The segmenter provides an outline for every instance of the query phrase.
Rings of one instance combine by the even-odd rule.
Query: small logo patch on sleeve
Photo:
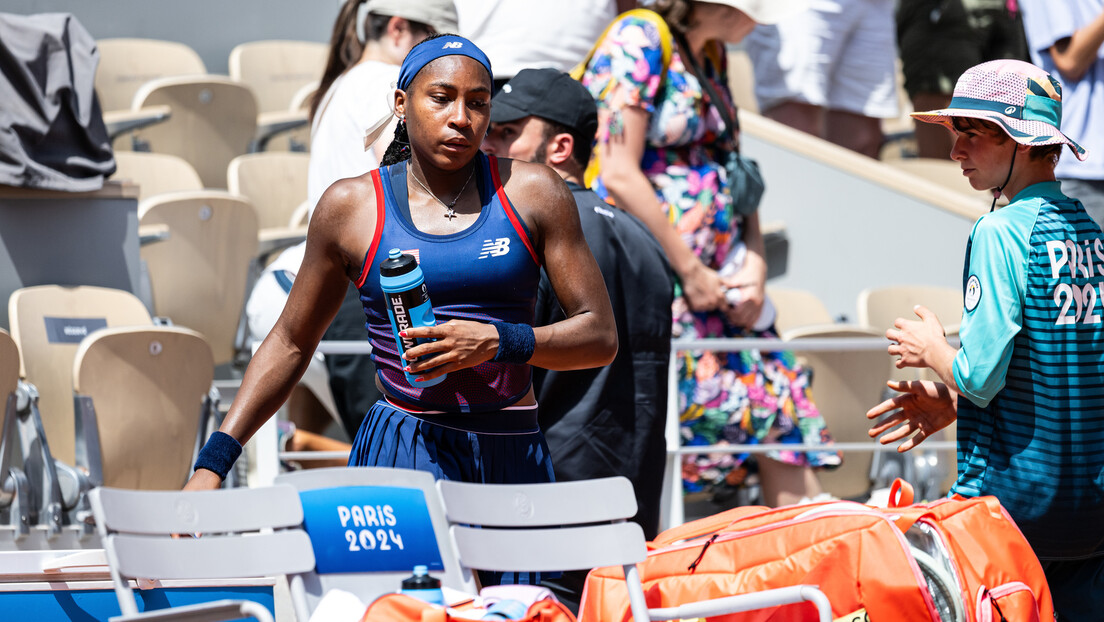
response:
[[[964,300],[964,304],[966,311],[973,311],[977,306],[982,295],[982,290],[980,282],[976,275],[971,275],[967,281],[965,291]]]

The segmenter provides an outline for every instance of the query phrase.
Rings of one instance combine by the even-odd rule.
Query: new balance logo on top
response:
[[[510,250],[509,246],[510,238],[498,238],[485,240],[482,247],[481,252],[478,259],[501,256],[507,254]]]
[[[463,43],[459,41],[454,41],[450,42],[446,42],[441,49],[459,49],[463,47]]]

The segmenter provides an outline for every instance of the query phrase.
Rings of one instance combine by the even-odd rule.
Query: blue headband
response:
[[[421,69],[431,62],[444,56],[457,55],[466,56],[475,60],[484,66],[490,76],[493,76],[489,58],[472,42],[466,38],[455,35],[445,35],[425,42],[414,47],[406,56],[401,66],[397,84],[398,88],[405,91]]]

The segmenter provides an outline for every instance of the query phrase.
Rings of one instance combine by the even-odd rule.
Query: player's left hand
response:
[[[895,321],[894,328],[888,329],[885,334],[888,339],[893,342],[888,348],[888,354],[899,357],[895,364],[897,368],[912,367],[931,367],[935,361],[933,354],[937,346],[946,343],[944,328],[934,313],[921,305],[915,305],[914,310],[920,321],[913,321],[899,318]]]
[[[408,367],[407,372],[421,376],[421,380],[429,380],[450,372],[472,367],[493,358],[497,354],[499,337],[498,330],[489,323],[464,320],[451,320],[445,323],[429,327],[410,328],[403,332],[403,336],[418,339],[431,339],[435,341],[420,344],[406,351],[402,360]]]

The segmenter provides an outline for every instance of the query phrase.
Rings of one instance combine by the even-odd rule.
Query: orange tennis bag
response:
[[[929,503],[913,504],[913,488],[898,478],[891,487],[889,508],[881,510],[892,518],[911,543],[914,557],[927,561],[946,574],[950,580],[942,582],[957,588],[965,610],[964,618],[970,622],[1008,621],[1051,622],[1055,619],[1051,596],[1041,564],[1017,526],[995,497],[945,498]]]
[[[470,605],[456,609],[430,604],[407,595],[395,593],[383,595],[370,604],[359,622],[455,622],[480,619],[479,612]],[[529,606],[523,617],[517,618],[518,622],[576,622],[575,616],[562,604],[555,600],[545,599],[536,602]]]
[[[828,596],[834,616],[876,622],[937,622],[942,619],[921,567],[911,553],[911,547],[891,516],[856,502],[835,502],[778,508],[740,507],[665,531],[654,540],[646,560],[638,565],[648,608],[667,607],[738,594],[802,584],[815,585]],[[626,622],[632,619],[621,566],[594,569],[588,575],[578,615],[581,622]],[[812,603],[800,603],[709,618],[725,622],[794,622],[818,619]]]
[[[1053,621],[1053,608],[1042,568],[1026,540],[995,498],[943,499],[927,504],[911,504],[911,489],[900,481],[894,484],[891,507],[882,509],[851,502],[836,502],[770,509],[759,507],[737,508],[665,531],[653,541],[647,559],[638,565],[649,608],[666,607],[737,594],[801,584],[817,585],[827,596],[837,619],[874,621]],[[621,567],[597,568],[588,575],[578,618],[584,622],[627,621],[631,619]],[[756,611],[714,617],[709,620],[728,622],[778,622],[816,619],[815,609],[809,602]]]

